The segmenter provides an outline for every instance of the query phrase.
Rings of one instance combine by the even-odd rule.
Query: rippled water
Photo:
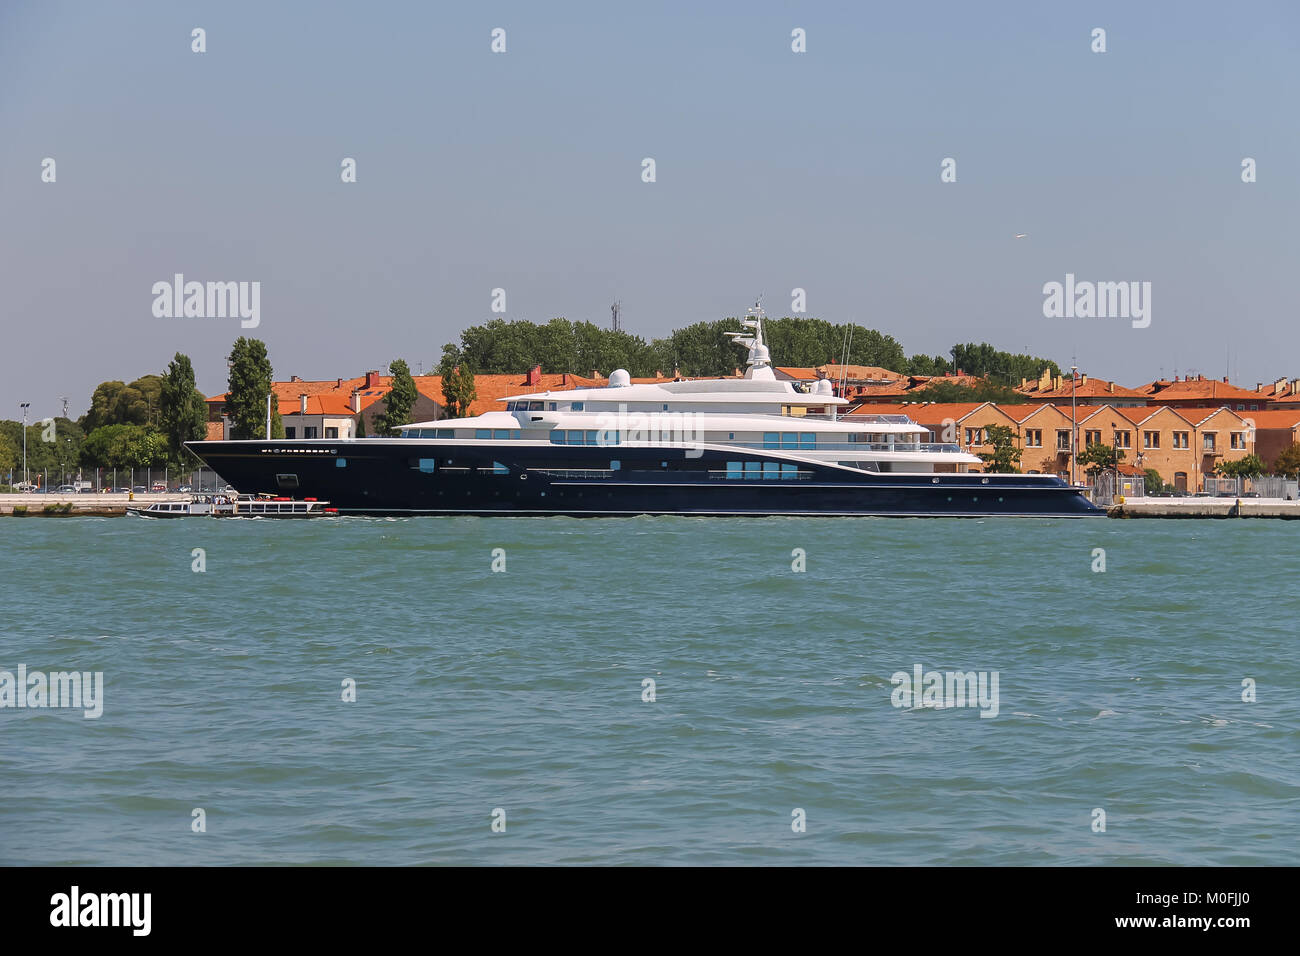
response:
[[[1254,864],[1292,862],[1299,842],[1297,525],[1287,522],[836,519],[321,519],[313,522],[0,518],[0,580],[5,581],[0,669],[104,671],[106,705],[98,721],[69,710],[0,709],[0,862],[45,864],[372,863]],[[892,673],[924,669],[999,671],[1000,714],[988,720],[971,708],[903,709],[891,705]],[[1243,678],[1257,681],[1258,702],[1241,701]],[[205,809],[207,833],[191,832],[192,809]],[[356,680],[357,702],[341,701],[341,681]],[[506,573],[492,573],[493,548],[505,549]],[[792,832],[793,809],[806,811],[807,833]],[[1094,807],[1106,810],[1106,833],[1092,832]],[[1105,548],[1106,573],[1093,573],[1093,548]],[[791,571],[794,548],[805,549],[807,572]],[[205,549],[206,572],[192,572],[192,549]],[[491,831],[493,809],[505,809],[506,832]],[[656,701],[643,702],[642,679],[656,681]]]

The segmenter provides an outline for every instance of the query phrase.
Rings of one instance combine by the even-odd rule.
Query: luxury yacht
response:
[[[245,491],[328,499],[340,514],[609,515],[672,514],[690,515],[1095,516],[1103,513],[1057,476],[970,473],[982,460],[953,444],[934,444],[928,430],[902,415],[840,415],[846,400],[836,395],[829,380],[808,384],[776,380],[763,334],[763,311],[756,304],[732,339],[749,350],[744,378],[701,379],[634,385],[625,369],[612,372],[606,386],[509,396],[503,409],[468,418],[421,422],[400,427],[400,437],[341,440],[241,440],[192,442],[188,446],[227,481]]]

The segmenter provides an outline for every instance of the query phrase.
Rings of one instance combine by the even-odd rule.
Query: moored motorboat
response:
[[[210,517],[281,518],[308,518],[325,516],[338,513],[336,509],[329,507],[329,502],[312,498],[297,500],[288,497],[207,495],[194,495],[187,501],[170,501],[154,502],[145,507],[128,507],[128,514],[151,518],[176,518],[194,516]]]

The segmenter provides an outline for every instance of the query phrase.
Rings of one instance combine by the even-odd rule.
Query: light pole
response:
[[[23,465],[24,481],[25,491],[28,484],[27,463],[27,411],[30,407],[30,403],[20,403],[23,415]]]
[[[1071,477],[1071,485],[1076,484],[1076,473],[1075,469],[1077,456],[1077,407],[1076,396],[1077,366],[1071,366],[1072,374],[1072,423],[1070,449]]]

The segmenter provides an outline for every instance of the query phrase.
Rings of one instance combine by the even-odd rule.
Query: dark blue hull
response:
[[[680,448],[479,444],[471,442],[365,439],[354,441],[266,441],[198,442],[189,445],[215,471],[242,492],[326,499],[343,514],[512,515],[832,515],[956,517],[1013,516],[1090,517],[1105,514],[1055,476],[869,473],[801,461],[789,462],[761,451],[711,448],[693,459]]]

